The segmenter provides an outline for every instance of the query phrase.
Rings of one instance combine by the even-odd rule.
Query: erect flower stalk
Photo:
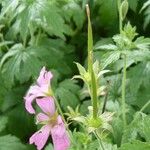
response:
[[[126,90],[126,54],[125,54],[123,59],[124,59],[123,75],[122,80],[122,114],[124,127],[125,127],[127,123],[126,120],[126,110],[125,106],[126,104],[125,100]]]
[[[93,109],[93,118],[96,119],[97,117],[98,112],[97,99],[98,99],[97,94],[97,80],[94,73],[93,66],[93,41],[92,28],[90,18],[90,10],[88,4],[86,5],[86,9],[88,20],[88,71],[90,75],[91,79],[90,84],[90,89]]]
[[[122,95],[121,93],[122,97],[122,101],[121,99],[122,107],[122,114],[124,129],[126,125],[127,124],[126,117],[126,107],[125,109],[126,101],[125,103],[126,99],[125,101],[126,91],[126,58],[127,60],[126,56],[127,58],[126,54],[122,54],[125,56],[123,57],[124,63],[123,70],[122,85]],[[122,5],[121,0],[118,0],[118,5],[119,19],[119,23],[120,35],[122,31],[122,25],[123,19],[124,19],[122,15],[123,11],[122,9],[124,9],[120,6]]]
[[[92,64],[93,66],[93,36],[91,23],[90,16],[90,10],[88,4],[86,5],[86,9],[88,20],[88,44],[87,42],[88,46],[88,72],[91,73],[93,69]]]
[[[66,121],[62,110],[59,103],[53,93],[53,98],[57,107],[60,114],[63,120],[67,131],[68,131],[69,137],[72,143],[74,143],[73,137],[69,129]]]
[[[105,149],[100,137],[98,135],[96,131],[95,130],[94,134],[98,141],[100,146],[102,149],[102,150],[106,150]]]

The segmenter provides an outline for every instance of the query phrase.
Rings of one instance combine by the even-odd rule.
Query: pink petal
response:
[[[55,105],[54,101],[52,97],[46,97],[42,98],[36,99],[36,101],[38,105],[42,110],[42,111],[51,116],[55,113]]]
[[[25,102],[25,107],[28,112],[32,114],[36,113],[35,112],[34,108],[32,107],[32,103],[34,100],[35,99],[39,97],[45,97],[46,96],[46,92],[48,92],[48,87],[45,86],[41,87],[40,87],[36,85],[33,86],[32,85],[24,98]]]
[[[52,94],[50,93],[49,92],[49,85],[45,84],[44,83],[41,87],[40,85],[40,92],[44,94],[42,95],[45,96]]]
[[[43,96],[45,96],[44,93],[40,91],[40,87],[39,87],[35,85],[33,86],[31,86],[26,95],[24,98],[25,102],[25,107],[28,112],[32,114],[35,114],[35,111],[33,107],[32,106],[32,102],[33,102],[35,98]]]
[[[47,95],[44,94],[48,91],[48,87],[44,87],[42,88],[36,85],[32,86],[31,86],[27,94],[30,94],[31,96],[31,94],[36,96],[37,97],[42,97]]]
[[[36,118],[37,122],[38,123],[42,122],[47,121],[49,120],[49,116],[46,115],[42,113],[39,113]]]
[[[45,80],[48,81],[49,85],[50,83],[50,82],[53,77],[52,73],[50,71],[46,73],[45,76]],[[47,82],[46,81],[46,83],[47,83]]]
[[[37,96],[38,97],[42,97],[47,96],[45,95],[49,93],[49,85],[48,84],[44,84],[40,86],[37,85],[31,86],[27,94],[30,95],[32,94]]]
[[[35,114],[35,111],[33,107],[32,108],[32,103],[35,98],[35,95],[30,95],[32,96],[28,96],[24,97],[25,101],[25,107],[28,112],[32,114]]]
[[[58,124],[54,126],[51,130],[51,133],[53,141],[54,146],[54,150],[66,150],[68,149],[70,145],[70,141],[66,131],[65,126],[60,116],[58,116]]]
[[[40,130],[36,132],[30,137],[29,142],[30,144],[34,144],[33,143],[37,146],[37,150],[41,150],[43,148],[47,141],[50,134],[50,130],[51,130],[50,126],[46,125],[44,126],[40,129]]]
[[[40,72],[40,74],[37,80],[37,82],[40,86],[43,82],[43,78],[46,71],[45,67],[43,67]]]
[[[41,86],[44,84],[50,85],[50,80],[51,80],[53,76],[51,72],[46,71],[45,67],[44,66],[41,70],[40,74],[37,80],[37,83]]]

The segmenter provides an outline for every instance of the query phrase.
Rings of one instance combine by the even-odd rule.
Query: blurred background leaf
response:
[[[101,79],[100,84],[104,84],[109,83],[106,111],[115,112],[114,118],[112,122],[114,133],[109,135],[103,142],[106,149],[116,150],[116,143],[120,150],[143,149],[150,149],[149,146],[150,135],[149,130],[149,121],[150,105],[143,112],[144,116],[140,117],[135,122],[132,122],[134,116],[150,99],[150,48],[149,49],[150,42],[149,38],[150,34],[149,30],[150,22],[150,0],[128,0],[129,4],[129,10],[123,24],[130,22],[126,27],[124,34],[128,38],[118,35],[118,15],[117,0],[88,0],[7,0],[0,0],[0,91],[0,150],[35,150],[35,146],[28,146],[28,138],[36,131],[36,128],[33,116],[29,115],[24,108],[24,102],[23,98],[30,85],[35,82],[41,68],[44,66],[54,74],[52,86],[64,112],[67,112],[67,106],[71,106],[74,110],[78,106],[81,113],[86,115],[91,102],[88,94],[84,93],[85,89],[83,82],[79,80],[76,81],[70,80],[78,71],[74,62],[80,62],[86,69],[87,55],[87,21],[85,11],[85,4],[89,2],[91,11],[91,20],[93,28],[94,40],[94,58],[100,62],[100,67],[110,69],[111,73],[104,75]],[[127,88],[126,103],[128,123],[130,124],[123,133],[122,120],[120,116],[121,104],[121,87],[122,71],[123,65],[121,48],[125,46],[127,40],[130,44],[130,50],[127,54]],[[97,140],[93,139],[87,142],[87,135],[81,135],[80,128],[76,125],[70,125],[71,130],[77,129],[80,132],[73,135],[77,139],[79,147],[83,149],[96,150],[99,145]],[[44,150],[53,149],[50,143]],[[106,96],[100,96],[99,98],[103,103]],[[133,37],[132,42],[126,39]],[[71,150],[77,150],[74,146]],[[137,31],[138,36],[135,36]]]

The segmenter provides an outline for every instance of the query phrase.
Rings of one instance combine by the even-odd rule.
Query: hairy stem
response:
[[[126,110],[125,105],[126,105],[125,101],[126,91],[126,54],[124,54],[124,58],[123,59],[124,63],[123,70],[122,85],[122,115],[124,127],[125,127],[127,123],[126,118]],[[119,19],[119,25],[120,35],[122,31],[122,15],[121,4],[121,0],[118,0],[118,5]]]
[[[106,150],[105,149],[100,137],[98,135],[96,131],[95,130],[94,134],[98,141],[100,146],[102,149],[102,150]]]
[[[98,107],[97,100],[98,102],[97,91],[97,83],[95,75],[93,71],[92,72],[91,79],[92,79],[91,83],[92,81],[91,86],[91,96],[92,94],[91,98],[92,96],[93,108],[93,118],[97,118],[98,111]]]
[[[144,111],[150,104],[150,99],[140,110],[137,114],[136,112],[136,115],[135,115],[133,120],[132,123],[136,121],[138,119],[138,115]]]
[[[123,71],[122,84],[122,114],[124,127],[125,127],[127,123],[126,120],[126,110],[125,105],[126,105],[125,101],[126,89],[126,53],[124,56],[124,64]]]
[[[98,98],[97,93],[97,82],[93,69],[93,38],[92,29],[90,17],[90,12],[89,7],[90,6],[86,5],[86,8],[88,20],[88,71],[91,77],[91,81],[90,86],[91,95],[93,110],[93,118],[96,119],[97,117],[98,110],[97,101]]]
[[[140,112],[143,112],[150,104],[150,100],[141,108]]]
[[[64,123],[69,135],[71,142],[74,143],[73,137],[72,134],[69,129],[67,123],[63,114],[63,112],[60,106],[60,105],[55,97],[56,96],[53,96],[54,100],[60,114],[63,119]]]
[[[24,48],[26,47],[27,43],[27,38],[26,36],[23,40],[23,44]]]

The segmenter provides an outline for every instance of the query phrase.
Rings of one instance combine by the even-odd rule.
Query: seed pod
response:
[[[128,1],[126,0],[124,0],[121,5],[121,16],[122,22],[124,20],[127,14],[129,5],[128,6]]]

